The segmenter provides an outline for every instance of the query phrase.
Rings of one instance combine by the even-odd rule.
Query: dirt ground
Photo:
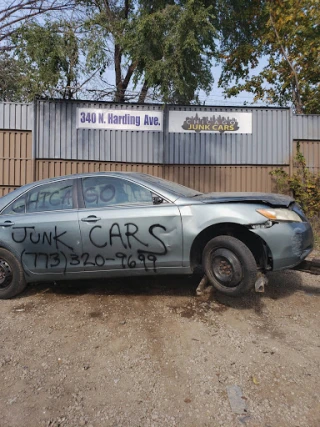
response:
[[[56,284],[39,284],[31,286],[18,298],[0,302],[0,402],[2,427],[69,426],[114,427],[137,426],[208,426],[320,427],[320,277],[292,271],[269,274],[269,284],[264,294],[253,294],[236,299],[215,294],[204,297],[195,297],[196,282],[194,278],[168,277]],[[235,398],[230,395],[237,390]]]

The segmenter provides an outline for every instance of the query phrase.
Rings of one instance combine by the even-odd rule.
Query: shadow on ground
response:
[[[238,309],[253,309],[258,313],[262,311],[265,299],[270,298],[276,300],[283,298],[287,298],[298,291],[311,296],[320,296],[320,288],[306,284],[305,276],[293,271],[289,270],[283,272],[271,273],[268,275],[269,283],[264,293],[256,293],[253,291],[246,295],[239,297],[232,297],[226,296],[214,291],[212,293],[200,298],[195,296],[195,291],[200,279],[198,276],[167,276],[124,278],[104,280],[99,279],[82,281],[67,281],[55,283],[42,283],[29,285],[27,289],[19,298],[40,294],[65,296],[95,295],[102,296],[119,295],[128,296],[132,295],[137,296],[151,297],[157,295],[172,296],[172,298],[184,296],[190,298],[194,297],[195,301],[215,301],[221,305]]]

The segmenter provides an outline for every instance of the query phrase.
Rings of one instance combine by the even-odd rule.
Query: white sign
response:
[[[139,111],[135,110],[103,109],[81,108],[77,108],[77,128],[98,129],[130,130],[135,130],[140,131],[144,130],[153,131],[162,131],[163,127],[163,113],[160,111]]]
[[[241,133],[252,134],[252,113],[238,113],[231,111],[217,111],[213,112],[205,111],[170,111],[169,116],[169,132],[184,133],[196,132],[197,133]]]

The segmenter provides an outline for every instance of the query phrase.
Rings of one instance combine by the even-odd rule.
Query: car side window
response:
[[[82,185],[84,201],[86,208],[102,207],[122,204],[143,203],[147,203],[152,204],[153,202],[151,192],[143,187],[132,182],[119,178],[107,177],[103,177],[90,177],[82,179]]]
[[[65,180],[42,185],[40,185],[32,189],[28,192],[21,196],[7,207],[1,214],[13,214],[28,213],[59,210],[72,209],[73,207],[73,180]]]
[[[38,186],[28,192],[26,196],[26,212],[29,213],[34,212],[49,211],[71,209],[73,208],[73,180],[68,180],[60,181]]]
[[[6,215],[7,214],[18,214],[25,213],[26,209],[26,204],[25,199],[26,201],[26,196],[24,195],[22,195],[12,203],[6,208],[2,211],[2,214]]]

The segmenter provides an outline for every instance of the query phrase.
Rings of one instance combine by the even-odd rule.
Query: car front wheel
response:
[[[231,236],[219,236],[210,240],[205,247],[203,253],[203,267],[208,278],[213,287],[222,293],[232,296],[237,296],[246,293],[254,287],[257,275],[257,267],[256,262],[252,253],[246,245],[238,239]]]
[[[8,299],[15,296],[20,293],[25,289],[26,285],[24,274],[21,264],[19,262],[13,254],[4,248],[0,248],[0,299]]]

